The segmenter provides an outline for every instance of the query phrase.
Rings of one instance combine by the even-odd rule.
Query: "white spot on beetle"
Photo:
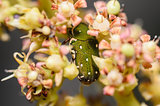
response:
[[[89,75],[92,73],[88,72],[88,76]]]
[[[88,58],[86,58],[86,61],[88,61]]]
[[[86,80],[89,82],[91,80]]]
[[[98,71],[95,71],[95,74],[98,74]]]
[[[83,67],[83,64],[80,64],[81,67]]]
[[[75,51],[73,50],[70,51],[72,52],[70,53],[75,54]]]
[[[82,46],[80,46],[80,49],[82,49]]]
[[[81,30],[78,31],[81,32]]]
[[[80,76],[80,78],[84,78],[84,76]]]
[[[79,68],[79,66],[76,67]]]
[[[70,40],[70,43],[74,42],[72,41],[77,41],[77,39],[73,38]]]
[[[75,59],[75,54],[72,54],[72,58]]]
[[[96,48],[98,48],[98,44],[96,44]]]

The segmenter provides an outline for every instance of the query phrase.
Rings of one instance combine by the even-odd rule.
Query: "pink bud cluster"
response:
[[[96,16],[95,14],[95,19],[92,14],[88,14],[85,16],[85,20],[89,23],[89,27],[88,34],[92,36],[96,36],[96,37],[99,41],[99,47],[101,58],[99,59],[93,57],[96,63],[100,69],[101,75],[99,79],[105,86],[104,90],[104,94],[109,95],[114,95],[114,91],[123,92],[128,92],[133,90],[137,84],[138,83],[135,74],[139,72],[140,69],[145,70],[151,69],[155,69],[155,65],[152,65],[156,62],[160,63],[159,56],[159,45],[158,47],[159,38],[154,38],[156,39],[151,40],[150,35],[149,35],[142,29],[140,25],[136,24],[128,24],[126,14],[121,11],[116,15],[111,14],[107,15],[108,14],[107,10],[106,3],[101,1],[99,1],[95,3],[95,5],[97,12]],[[112,63],[103,63],[106,61],[112,61]],[[102,61],[103,65],[99,63],[101,63]]]

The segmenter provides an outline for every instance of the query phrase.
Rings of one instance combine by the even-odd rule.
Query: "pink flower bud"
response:
[[[112,86],[107,86],[103,88],[103,94],[106,95],[113,96],[115,91],[115,88]]]
[[[49,47],[50,45],[50,41],[48,40],[44,40],[42,44],[42,47]]]
[[[120,25],[119,27],[114,27],[110,29],[110,31],[112,34],[116,34],[120,35],[121,29]]]
[[[105,68],[104,68],[99,72],[103,75],[107,75],[109,71],[106,66]]]
[[[111,21],[116,19],[116,16],[111,14],[109,16],[109,20]]]
[[[121,19],[122,21],[123,19],[126,23],[128,19],[127,18],[126,13],[122,12],[121,13],[120,11],[119,16]]]
[[[21,78],[17,78],[19,85],[23,88],[25,88],[27,86],[28,80],[26,77],[19,77]]]
[[[114,51],[110,50],[106,50],[102,53],[103,57],[107,58],[112,56],[114,53]]]
[[[86,8],[87,7],[87,3],[86,0],[78,0],[74,5],[75,8]]]
[[[36,65],[37,68],[41,68],[45,63],[46,62],[37,62]]]
[[[94,4],[97,9],[104,7],[106,7],[106,3],[103,1],[96,1]]]
[[[136,63],[137,62],[133,59],[131,59],[127,64],[127,66],[134,68],[134,67]]]
[[[46,80],[44,80],[41,82],[45,88],[49,89],[52,88],[53,84],[53,81],[50,79]]]
[[[60,46],[60,51],[63,55],[67,55],[69,53],[70,49],[70,47],[65,45],[61,45],[63,46]]]
[[[160,63],[160,49],[157,45],[156,50],[156,57],[159,61]]]
[[[57,27],[57,29],[60,33],[65,34],[67,33],[67,27],[68,26],[65,25]]]
[[[125,27],[127,28],[122,29],[122,34],[121,32],[120,37],[123,41],[124,40],[126,39],[130,36],[131,32],[129,27]]]
[[[106,40],[102,40],[99,44],[99,50],[107,49],[111,49],[110,45]]]
[[[152,57],[148,54],[144,54],[143,57],[145,61],[150,63],[154,61]]]
[[[72,25],[75,27],[79,24],[81,24],[79,23],[83,20],[81,18],[76,15],[72,15],[71,18]]]
[[[59,22],[60,21],[61,22],[66,20],[66,19],[63,15],[59,14],[56,14],[56,16]]]
[[[127,26],[127,22],[123,20],[121,20],[121,25],[123,26]]]
[[[121,19],[118,17],[115,19],[114,20],[110,25],[110,28],[117,27],[117,26],[121,26]]]
[[[99,31],[95,29],[90,29],[92,30],[88,30],[87,33],[89,35],[94,36],[98,36],[99,32]]]
[[[140,36],[140,39],[143,41],[141,42],[146,42],[150,41],[151,38],[150,35],[145,34],[145,35]]]
[[[85,15],[84,20],[91,25],[92,25],[94,21],[93,16],[93,15],[89,13],[90,14]]]
[[[125,79],[126,81],[127,82],[131,84],[133,84],[137,81],[136,80],[133,74],[128,74],[130,75],[127,75]]]
[[[22,49],[23,51],[29,49],[29,46],[31,43],[30,39],[24,39],[22,42]]]
[[[53,10],[57,10],[58,9],[58,5],[54,3],[52,3],[51,9]]]

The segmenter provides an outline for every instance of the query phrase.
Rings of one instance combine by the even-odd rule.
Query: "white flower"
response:
[[[93,28],[96,29],[100,30],[101,32],[106,31],[109,29],[109,25],[110,25],[109,21],[105,18],[103,18],[105,17],[101,15],[97,15],[96,19],[93,23]]]
[[[75,9],[73,4],[67,1],[66,1],[64,2],[63,2],[60,4],[58,9],[59,13],[61,13],[63,16],[68,17],[69,17],[74,13]]]
[[[107,75],[107,77],[109,84],[118,86],[119,85],[122,83],[123,78],[122,74],[117,71],[119,70],[110,70],[112,71],[108,73],[110,74]]]
[[[111,38],[111,47],[112,49],[116,49],[120,48],[121,44],[120,36],[116,34],[114,35],[112,35]]]

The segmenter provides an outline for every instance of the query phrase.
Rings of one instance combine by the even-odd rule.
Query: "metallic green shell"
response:
[[[75,57],[75,65],[76,63],[78,70],[79,68],[79,73],[78,77],[80,81],[84,84],[90,84],[96,80],[98,79],[99,75],[99,70],[97,66],[93,60],[92,57],[92,55],[97,56],[99,56],[98,46],[98,42],[95,37],[93,37],[87,34],[88,28],[89,27],[85,24],[81,23],[75,28],[70,36],[73,36],[71,37],[77,40],[71,42],[71,44],[73,47],[73,53],[75,54],[74,59]]]
[[[87,25],[83,23],[80,24],[75,28],[72,30],[72,28],[68,28],[67,33],[68,31],[68,35],[70,38],[74,38],[78,40],[84,40],[91,39],[95,39],[95,37],[88,35],[87,32],[89,30]]]
[[[99,70],[97,66],[93,60],[91,55],[98,56],[98,46],[95,45],[98,45],[98,41],[95,39],[89,39],[84,41],[82,40],[78,40],[72,43],[73,47],[74,52],[75,50],[75,65],[76,63],[78,70],[79,68],[79,73],[78,77],[81,82],[85,84],[90,84],[96,80],[98,79],[99,75]]]

